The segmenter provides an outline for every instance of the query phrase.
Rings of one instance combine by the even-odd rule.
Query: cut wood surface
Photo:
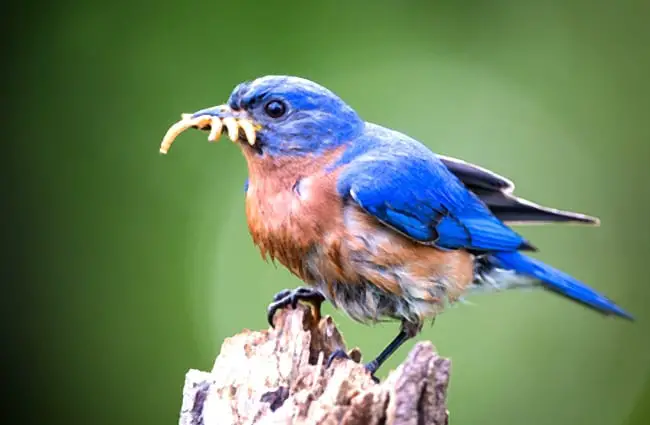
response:
[[[235,425],[288,424],[321,425],[330,424],[353,425],[400,425],[447,424],[446,392],[450,374],[450,360],[439,356],[430,342],[419,342],[410,352],[404,362],[381,383],[375,383],[360,362],[360,351],[353,349],[349,353],[352,360],[336,359],[328,369],[325,364],[330,353],[338,348],[345,349],[344,340],[329,316],[316,321],[309,307],[299,305],[295,310],[287,309],[278,312],[275,317],[276,328],[262,331],[244,331],[225,340],[211,372],[191,370],[186,375],[180,418],[180,425]]]

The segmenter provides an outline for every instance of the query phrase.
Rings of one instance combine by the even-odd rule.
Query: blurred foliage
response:
[[[635,324],[606,319],[541,290],[474,297],[443,315],[420,336],[433,341],[442,354],[454,358],[450,405],[454,424],[645,424],[649,422],[650,350],[647,277],[649,188],[648,181],[650,89],[649,5],[648,1],[513,0],[344,2],[160,1],[58,2],[17,11],[10,26],[15,30],[7,45],[11,65],[4,70],[5,96],[19,120],[9,120],[10,167],[22,187],[12,198],[21,215],[26,281],[20,343],[32,352],[31,370],[42,384],[35,400],[41,413],[73,423],[176,423],[185,371],[190,368],[209,369],[223,339],[245,328],[264,328],[266,304],[277,290],[300,284],[286,270],[264,263],[248,237],[243,208],[245,164],[235,146],[226,142],[210,146],[199,132],[186,132],[166,157],[158,155],[159,139],[180,114],[224,102],[237,82],[268,74],[293,74],[313,79],[336,91],[368,120],[404,131],[438,152],[478,163],[518,181],[518,193],[541,203],[601,216],[601,229],[560,226],[517,228],[541,249],[538,257],[583,279],[622,304],[639,318]],[[394,336],[397,324],[384,324],[368,329],[325,307],[341,325],[348,343],[372,357]],[[400,363],[412,342],[388,362],[383,374]]]

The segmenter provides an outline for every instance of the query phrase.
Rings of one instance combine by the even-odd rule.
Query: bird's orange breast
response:
[[[263,256],[278,260],[297,276],[307,281],[311,280],[307,274],[303,263],[307,255],[315,244],[322,245],[326,237],[342,227],[342,206],[340,198],[336,192],[336,171],[327,172],[326,168],[340,157],[341,151],[335,151],[324,155],[315,156],[271,158],[257,155],[252,152],[245,152],[249,170],[249,183],[246,195],[246,211],[249,230],[254,242],[259,248]]]

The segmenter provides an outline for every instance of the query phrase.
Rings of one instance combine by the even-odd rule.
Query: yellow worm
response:
[[[194,127],[202,128],[211,123],[213,117],[209,116],[200,116],[192,119],[190,114],[182,114],[182,119],[171,126],[166,133],[160,146],[160,153],[166,154],[174,141],[180,134],[189,128]]]
[[[166,155],[174,141],[181,133],[190,128],[195,127],[202,129],[209,125],[211,127],[208,140],[212,142],[216,141],[220,136],[224,128],[227,128],[228,137],[234,142],[238,141],[240,128],[244,132],[247,141],[252,147],[256,142],[256,131],[255,127],[251,121],[244,119],[238,120],[233,117],[222,118],[207,115],[191,118],[191,114],[181,114],[182,119],[170,127],[166,133],[160,146],[160,152]]]

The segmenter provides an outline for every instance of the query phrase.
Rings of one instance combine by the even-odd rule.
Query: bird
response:
[[[268,75],[239,83],[232,91],[226,103],[187,114],[169,128],[160,146],[160,153],[167,153],[175,139],[185,130],[192,128],[208,132],[208,140],[215,143],[224,133],[239,146],[248,166],[248,177],[244,185],[246,218],[250,236],[264,258],[279,262],[302,281],[305,286],[279,291],[267,308],[267,318],[272,328],[274,315],[281,308],[296,307],[298,302],[311,304],[319,316],[321,304],[326,300],[359,323],[370,324],[391,319],[400,323],[399,332],[373,360],[364,365],[373,378],[379,367],[407,341],[419,335],[426,320],[432,321],[448,307],[479,291],[498,292],[515,288],[542,288],[604,315],[634,320],[633,316],[610,299],[570,275],[530,256],[537,248],[513,229],[513,225],[567,223],[599,226],[598,217],[546,207],[516,196],[514,182],[486,168],[455,158],[437,154],[421,142],[405,134],[362,119],[358,112],[331,90],[306,78],[284,75]],[[347,354],[338,349],[328,357],[328,365]]]

